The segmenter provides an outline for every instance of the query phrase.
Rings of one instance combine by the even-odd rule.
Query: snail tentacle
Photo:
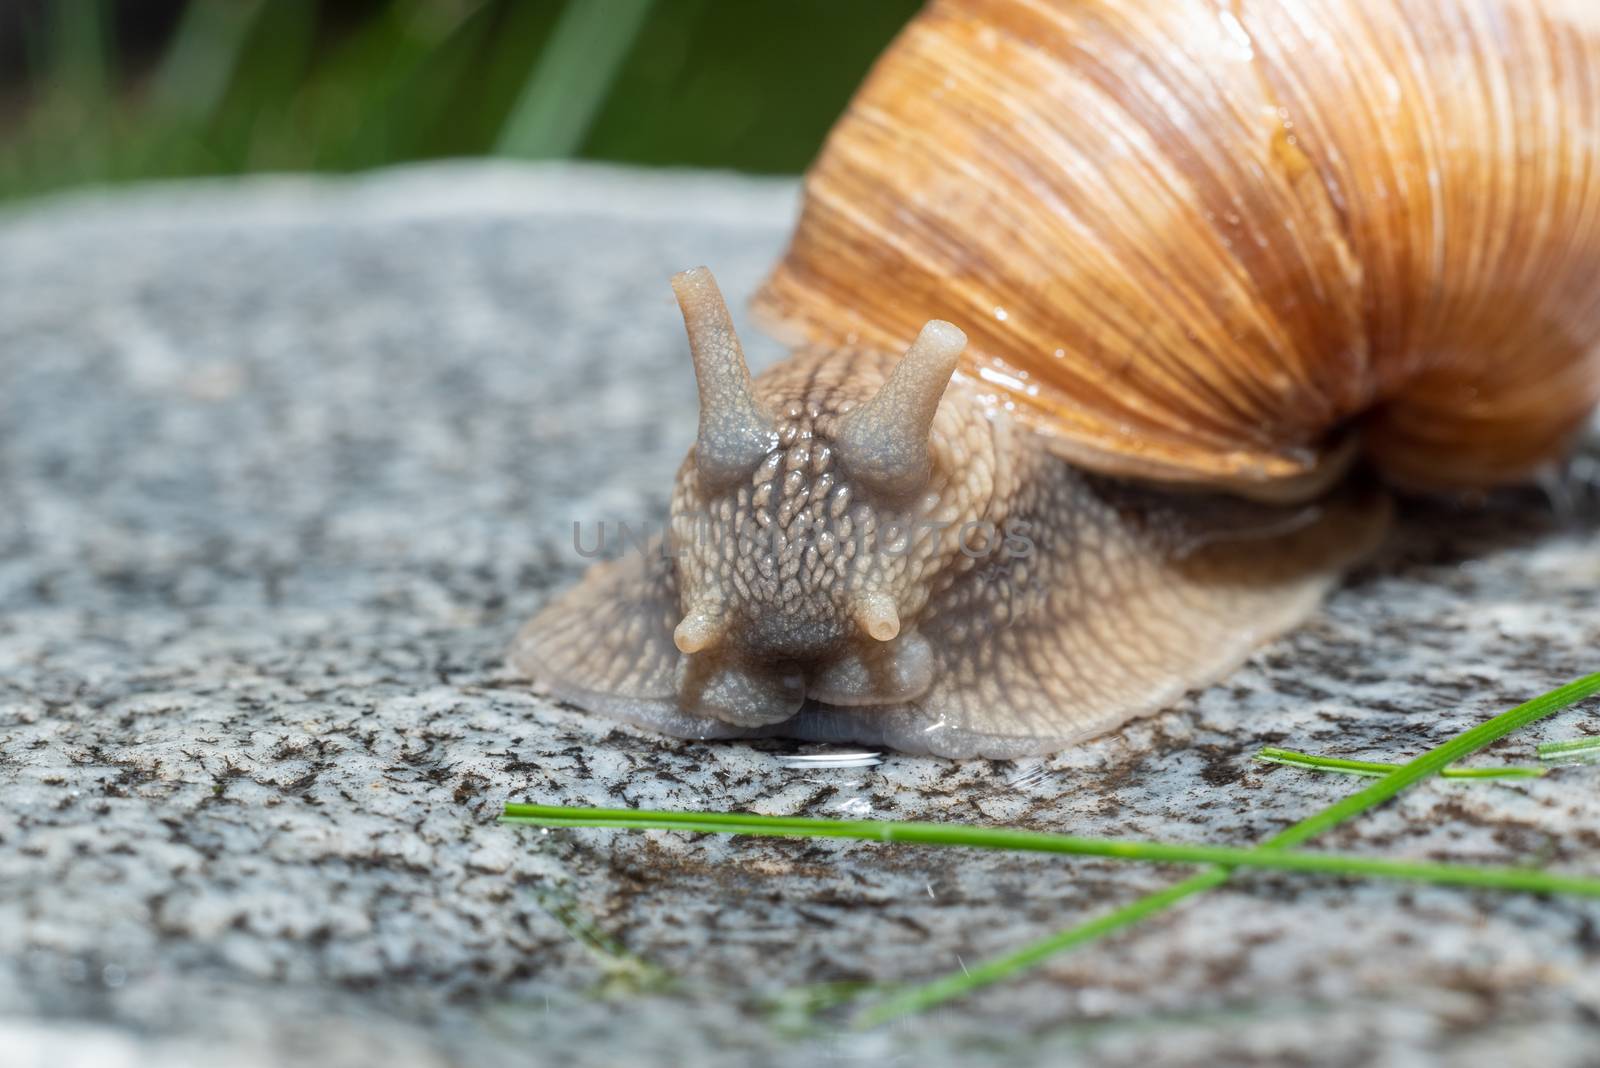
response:
[[[900,631],[900,620],[893,597],[884,591],[873,591],[857,596],[852,606],[852,616],[864,632],[877,641],[888,642],[897,637]]]
[[[925,325],[879,391],[867,402],[843,417],[838,438],[839,459],[857,477],[887,493],[898,495],[914,493],[926,484],[930,469],[928,446],[933,419],[967,342],[966,334],[952,324],[933,319]]]
[[[684,270],[670,280],[685,321],[697,383],[700,409],[696,454],[697,469],[710,484],[724,484],[751,470],[776,444],[778,438],[771,418],[756,402],[743,350],[724,299],[710,270],[704,266]]]
[[[720,603],[713,601],[697,601],[686,613],[673,632],[674,643],[681,653],[688,654],[699,653],[715,645],[727,629],[727,620]]]

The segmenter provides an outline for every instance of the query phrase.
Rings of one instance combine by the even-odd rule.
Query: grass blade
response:
[[[958,824],[759,816],[754,814],[602,809],[531,804],[508,804],[502,822],[546,827],[676,831],[786,837],[821,837],[953,847],[1049,853],[1160,863],[1207,864],[1348,876],[1357,875],[1459,885],[1600,897],[1600,879],[1562,876],[1523,868],[1496,868],[1235,847],[1120,839],[1095,839],[1014,828],[993,828]]]
[[[193,3],[187,5],[164,56],[153,77],[148,95],[148,104],[155,121],[171,125],[197,125],[211,119],[222,99],[235,70],[239,53],[259,13],[262,0],[237,0],[229,4]]]
[[[1506,736],[1600,692],[1600,673],[1594,673],[1526,702],[1459,735],[1408,763],[1368,787],[1290,827],[1263,845],[1278,848],[1288,848],[1299,844],[1367,810],[1385,802],[1410,786],[1437,773]]]
[[[1219,866],[1018,950],[938,980],[904,990],[865,1010],[856,1020],[857,1026],[870,1027],[908,1013],[922,1011],[1013,975],[1054,955],[1127,927],[1192,896],[1226,883],[1233,875],[1231,867]],[[1287,850],[1394,797],[1399,792],[1516,731],[1600,692],[1600,673],[1593,673],[1531,700],[1457,736],[1390,773],[1376,783],[1295,824],[1259,846],[1264,851]]]
[[[1559,742],[1542,744],[1537,749],[1538,758],[1543,761],[1572,762],[1588,762],[1600,758],[1600,737],[1592,737]]]
[[[1259,762],[1306,769],[1380,778],[1400,768],[1398,764],[1362,761],[1314,755],[1273,747],[1264,747],[1254,757]],[[1444,778],[1468,780],[1488,780],[1537,778],[1548,774],[1549,769],[1535,766],[1502,766],[1482,768],[1446,768],[1439,774]]]
[[[526,158],[561,158],[576,155],[607,96],[618,67],[626,57],[651,8],[653,0],[569,0],[501,131],[496,154]]]
[[[864,1010],[854,1021],[857,1028],[869,1028],[901,1016],[919,1013],[1016,975],[1057,954],[1132,925],[1188,897],[1223,884],[1230,878],[1231,869],[1213,866],[1163,890],[1151,893],[1115,910],[1002,955],[926,983],[911,986]]]

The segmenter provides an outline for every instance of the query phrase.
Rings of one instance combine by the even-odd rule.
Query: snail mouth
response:
[[[890,641],[854,642],[824,659],[806,662],[747,658],[734,655],[700,655],[684,657],[679,666],[678,691],[680,710],[743,728],[771,727],[794,718],[808,699],[821,704],[849,707],[904,704],[924,694],[934,681],[934,654],[927,640],[910,631]]]
[[[678,694],[680,708],[685,712],[714,719],[737,726],[750,728],[774,725],[788,720],[799,711],[806,697],[806,676],[801,667],[795,663],[775,662],[758,663],[734,656],[701,654],[681,658],[678,671]]]
[[[842,653],[809,677],[806,695],[821,703],[844,707],[901,704],[922,696],[931,687],[934,676],[934,653],[928,641],[915,631],[907,631],[888,641],[864,641],[853,643]]]

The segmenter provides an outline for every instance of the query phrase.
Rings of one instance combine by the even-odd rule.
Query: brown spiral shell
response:
[[[1105,473],[1211,483],[1291,485],[1319,480],[1351,429],[1392,480],[1433,487],[1481,486],[1521,479],[1566,447],[1600,396],[1600,2],[1570,0],[935,0],[882,57],[808,176],[803,216],[789,251],[757,299],[757,310],[778,333],[809,343],[904,346],[929,317],[955,321],[972,339],[962,367],[1066,457]]]

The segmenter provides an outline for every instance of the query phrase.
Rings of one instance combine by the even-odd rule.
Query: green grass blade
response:
[[[1116,910],[1013,951],[926,983],[912,986],[865,1009],[853,1022],[859,1028],[870,1028],[901,1016],[919,1013],[1020,973],[1061,952],[1089,942],[1136,923],[1192,895],[1224,884],[1230,876],[1230,869],[1213,866],[1177,884],[1145,896]]]
[[[858,1026],[869,1027],[911,1012],[919,1012],[1016,974],[1062,951],[1079,946],[1124,928],[1192,896],[1225,883],[1233,875],[1230,868],[1218,866],[1106,914],[958,974],[910,988],[866,1009],[857,1019]],[[1582,678],[1521,705],[1463,733],[1405,765],[1365,789],[1293,825],[1263,843],[1260,849],[1272,851],[1289,849],[1392,798],[1406,788],[1511,733],[1600,692],[1600,672]]]
[[[346,167],[374,166],[403,159],[418,159],[432,156],[443,127],[454,129],[465,120],[459,109],[476,107],[475,102],[461,103],[463,91],[476,91],[484,77],[482,54],[495,29],[500,4],[474,0],[446,8],[431,0],[415,0],[413,21],[424,24],[423,47],[411,49],[409,61],[362,88],[359,128],[319,157],[319,165]],[[430,13],[425,20],[414,15],[424,10]],[[488,142],[473,146],[480,152]]]
[[[617,70],[630,49],[651,8],[653,0],[569,0],[501,131],[496,149],[497,154],[527,158],[562,158],[576,155],[605,100]]]
[[[199,124],[209,119],[222,101],[246,39],[257,18],[262,0],[236,0],[230,3],[195,2],[188,4],[151,82],[147,99],[153,120],[166,123]]]
[[[1398,769],[1403,765],[1313,755],[1274,747],[1264,747],[1254,757],[1259,762],[1306,769],[1380,778]],[[1488,780],[1537,778],[1548,774],[1549,769],[1535,766],[1502,766],[1481,768],[1446,768],[1440,773],[1443,778],[1467,780]]]
[[[1463,733],[1406,764],[1370,786],[1292,826],[1264,844],[1276,848],[1292,847],[1390,799],[1408,787],[1436,773],[1508,735],[1600,692],[1600,673],[1594,673],[1533,699]]]
[[[1094,839],[1021,829],[935,823],[778,817],[749,814],[624,810],[519,804],[506,806],[503,822],[547,827],[652,830],[813,838],[824,837],[938,846],[1050,853],[1158,863],[1209,864],[1345,876],[1355,875],[1536,892],[1555,892],[1600,897],[1600,879],[1562,876],[1523,868],[1495,868],[1234,847],[1119,839]]]
[[[1600,758],[1600,736],[1543,744],[1538,747],[1537,754],[1540,760],[1549,761],[1564,761],[1581,762]]]
[[[488,11],[480,0],[465,0],[443,5],[434,0],[389,0],[374,15],[318,53],[305,81],[297,88],[297,108],[302,116],[302,133],[313,170],[349,170],[406,157],[420,127],[438,117],[433,108],[438,99],[450,97],[451,85],[432,83],[432,66],[444,47],[465,27],[469,38],[481,22],[475,17]]]

